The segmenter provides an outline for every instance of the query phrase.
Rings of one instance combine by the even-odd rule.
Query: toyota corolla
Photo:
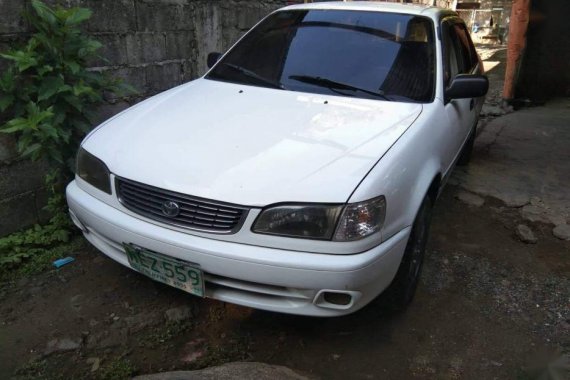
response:
[[[421,272],[432,207],[455,164],[469,161],[479,112],[488,84],[465,25],[455,12],[423,6],[366,2],[334,2],[290,6],[269,14],[224,54],[211,53],[208,58],[210,69],[204,76],[143,101],[97,127],[84,140],[78,153],[76,178],[66,189],[71,218],[92,244],[109,257],[145,275],[195,295],[266,310],[314,316],[337,316],[357,311],[386,290],[395,306],[403,307],[411,301]]]

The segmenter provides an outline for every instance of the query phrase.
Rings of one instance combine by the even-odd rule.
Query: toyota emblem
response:
[[[162,205],[161,207],[163,214],[167,216],[172,218],[178,216],[180,212],[180,208],[178,204],[176,202],[172,201],[165,201]]]

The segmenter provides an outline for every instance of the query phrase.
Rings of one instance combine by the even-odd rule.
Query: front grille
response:
[[[247,215],[248,209],[240,206],[226,204],[195,197],[158,188],[121,178],[116,178],[116,189],[119,200],[126,208],[136,213],[163,223],[189,229],[219,233],[234,233],[238,231]],[[175,202],[178,207],[176,215],[168,216],[164,209],[167,202]]]

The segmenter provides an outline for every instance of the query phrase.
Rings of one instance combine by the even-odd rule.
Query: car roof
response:
[[[443,14],[457,14],[449,10],[431,6],[407,3],[397,3],[378,1],[331,1],[329,2],[320,2],[292,5],[279,9],[282,10],[348,10],[371,11],[396,13],[426,16],[436,20]]]

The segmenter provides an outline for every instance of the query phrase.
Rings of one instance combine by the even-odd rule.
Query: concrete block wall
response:
[[[107,103],[100,108],[95,125],[139,101],[175,86],[194,79],[206,71],[206,57],[209,52],[226,50],[246,31],[269,12],[285,5],[285,0],[86,0],[45,0],[46,3],[90,8],[94,13],[86,26],[86,31],[104,45],[100,52],[103,58],[91,62],[92,68],[122,78],[138,90],[138,95],[124,99],[107,97]],[[46,197],[43,180],[46,169],[45,163],[33,163],[20,159],[17,155],[14,142],[11,137],[0,134],[0,237],[46,220],[42,210]],[[29,0],[0,0],[0,53],[24,41],[32,29],[21,15],[29,6]],[[6,66],[6,62],[0,59],[0,73]]]

